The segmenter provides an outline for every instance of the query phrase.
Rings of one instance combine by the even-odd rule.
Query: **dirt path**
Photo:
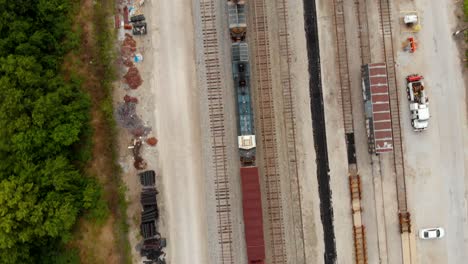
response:
[[[168,233],[168,263],[207,263],[205,211],[203,197],[204,191],[201,161],[201,150],[198,102],[198,96],[196,86],[192,8],[181,0],[152,2],[147,10],[152,18],[158,20],[159,28],[159,36],[155,34],[151,36],[153,43],[160,43],[152,53],[146,55],[154,58],[153,74],[150,80],[152,95],[154,99],[154,112],[157,135],[159,139],[160,169],[164,199],[166,201]]]

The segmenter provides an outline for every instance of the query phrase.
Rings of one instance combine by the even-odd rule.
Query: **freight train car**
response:
[[[255,161],[255,152],[256,144],[254,130],[254,121],[252,112],[250,82],[248,48],[247,43],[241,42],[236,42],[232,44],[232,67],[234,83],[234,86],[236,90],[238,119],[238,144],[241,162],[244,165],[253,165]]]
[[[388,87],[386,67],[385,63],[375,63],[363,65],[361,69],[362,79],[362,85],[366,119],[366,127],[368,138],[369,152],[377,154],[393,151],[393,144],[392,129]]]
[[[237,104],[238,126],[238,145],[241,164],[240,172],[242,187],[242,195],[243,213],[248,264],[263,264],[265,259],[265,246],[263,234],[263,219],[261,193],[258,169],[255,165],[256,145],[254,118],[252,108],[252,97],[250,83],[250,69],[248,44],[245,42],[247,25],[246,24],[245,1],[239,0],[228,1],[228,10],[229,28],[232,41],[232,72]]]
[[[257,167],[241,167],[240,172],[241,170],[242,193],[243,197],[242,198],[244,221],[245,231],[245,236],[247,251],[248,263],[263,264],[265,257],[265,250],[263,234],[263,225],[262,208],[260,187],[258,169]]]
[[[228,1],[229,28],[231,37],[233,41],[245,41],[246,32],[247,24],[246,26],[245,5],[244,1]]]

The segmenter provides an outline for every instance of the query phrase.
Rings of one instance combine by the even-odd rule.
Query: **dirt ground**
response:
[[[463,27],[457,24],[457,8],[460,12],[462,3],[450,4],[437,1],[416,1],[412,5],[401,2],[401,10],[415,9],[419,12],[421,19],[421,31],[414,35],[419,43],[418,48],[414,54],[409,54],[399,51],[399,63],[400,85],[404,86],[404,76],[410,73],[419,73],[425,77],[425,85],[430,103],[429,107],[431,115],[428,130],[418,134],[411,131],[410,119],[406,115],[402,115],[402,131],[405,131],[404,140],[406,159],[408,205],[412,214],[412,225],[416,233],[420,228],[443,227],[447,235],[439,241],[423,241],[414,234],[417,252],[416,257],[417,263],[466,263],[468,224],[467,220],[468,160],[468,127],[466,95],[466,81],[467,71],[463,64],[464,51],[459,52],[456,42],[463,40],[452,36],[453,32]],[[402,88],[400,110],[403,114],[408,111],[408,105],[405,101],[405,92]],[[409,34],[399,33],[400,43]]]

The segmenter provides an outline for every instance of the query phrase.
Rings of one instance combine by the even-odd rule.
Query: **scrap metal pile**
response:
[[[124,5],[123,9],[118,9],[118,13],[115,17],[115,27],[118,28],[122,27],[126,30],[132,30],[133,35],[143,35],[147,34],[147,23],[145,22],[145,18],[143,14],[141,14],[141,8],[145,2],[142,0],[129,0],[125,2],[121,0],[119,5]]]
[[[141,156],[140,153],[141,148],[142,144],[142,141],[138,139],[134,139],[133,142],[133,146],[130,147],[133,148],[134,163],[134,167],[139,170],[141,170],[146,169],[147,165],[147,164]]]
[[[136,137],[147,136],[151,131],[151,127],[145,126],[141,118],[137,115],[136,110],[137,100],[129,100],[133,98],[128,96],[126,101],[117,104],[116,113],[117,122],[123,127],[129,130],[129,132]]]
[[[114,113],[118,124],[127,129],[133,135],[132,144],[128,149],[133,149],[134,163],[134,167],[137,169],[145,169],[147,165],[140,153],[142,145],[146,143],[150,146],[155,146],[158,140],[154,137],[148,137],[151,131],[151,127],[146,125],[137,114],[137,105],[139,101],[138,98],[131,95],[132,91],[136,89],[142,85],[143,80],[136,65],[135,64],[143,60],[143,56],[137,52],[137,42],[129,33],[124,33],[124,38],[120,46],[121,56],[120,61],[126,72],[123,76],[122,81],[123,87],[129,94],[124,95],[123,102],[118,103]],[[135,13],[130,12],[131,17],[130,18],[131,22],[140,22],[145,19],[143,15],[131,15]],[[130,23],[128,16],[129,10],[135,10],[126,6],[122,9],[124,10],[123,21],[125,23]],[[116,21],[120,19],[120,15]]]
[[[157,202],[157,195],[158,193],[155,187],[156,173],[152,170],[139,172],[138,176],[142,185],[141,200],[140,198],[142,209],[140,231],[144,240],[139,253],[148,260],[143,263],[152,263],[161,264],[165,263],[165,254],[163,250],[166,245],[166,239],[161,237],[160,233],[157,230],[157,222],[159,218],[159,212]]]
[[[119,61],[123,69],[121,84],[126,93],[123,98],[123,102],[119,102],[115,110],[115,116],[118,124],[127,129],[132,135],[132,142],[128,148],[132,150],[134,161],[134,167],[138,170],[145,170],[148,165],[141,155],[142,145],[157,146],[158,140],[153,136],[148,136],[151,132],[151,127],[146,125],[137,113],[137,106],[139,101],[144,99],[135,96],[136,90],[143,84],[143,80],[138,69],[143,61],[143,56],[140,52],[144,53],[144,49],[138,50],[137,44],[141,35],[147,35],[147,25],[145,18],[140,9],[145,0],[119,0],[119,8],[115,18],[116,28],[119,29],[119,36],[122,41],[120,49],[121,56]],[[161,237],[157,224],[159,217],[159,211],[157,202],[156,177],[155,171],[151,170],[140,171],[138,175],[142,188],[140,200],[142,210],[141,213],[140,232],[143,240],[139,247],[140,253],[145,264],[165,264],[165,253],[163,250],[166,246],[166,239]],[[136,39],[129,33],[132,32]]]

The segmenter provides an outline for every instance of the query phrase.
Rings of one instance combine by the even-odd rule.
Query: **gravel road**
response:
[[[155,115],[157,131],[159,141],[158,145],[160,157],[160,171],[162,175],[167,212],[168,238],[168,263],[207,263],[207,230],[205,214],[204,191],[204,180],[202,172],[201,145],[198,89],[196,89],[196,74],[193,18],[191,5],[182,0],[152,2],[148,9],[154,19],[158,19],[159,29],[159,35],[151,36],[154,43],[160,42],[152,53],[146,56],[153,56],[154,62],[154,74],[150,80],[155,104]]]

